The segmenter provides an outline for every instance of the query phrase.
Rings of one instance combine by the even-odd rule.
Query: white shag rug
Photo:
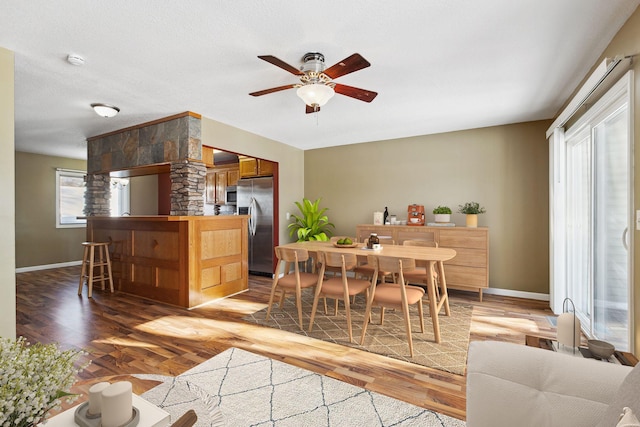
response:
[[[170,412],[173,421],[189,409],[195,409],[198,416],[198,426],[223,426],[235,427],[252,426],[305,427],[328,426],[378,426],[463,427],[466,423],[456,419],[297,367],[236,348],[231,348],[175,378],[150,375],[137,375],[142,378],[163,380],[162,384],[142,395],[146,399]]]

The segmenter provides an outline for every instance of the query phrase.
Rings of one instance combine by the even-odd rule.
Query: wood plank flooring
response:
[[[285,362],[461,419],[465,419],[465,377],[357,350],[243,322],[242,318],[245,314],[262,309],[268,301],[270,279],[251,275],[248,291],[227,299],[222,303],[187,310],[116,292],[112,294],[94,287],[93,299],[87,299],[85,286],[82,298],[76,294],[81,267],[66,267],[17,274],[17,334],[25,336],[29,341],[58,342],[65,348],[75,347],[87,350],[93,363],[81,374],[81,379],[88,380],[105,376],[139,373],[151,373],[175,376],[233,346]],[[485,295],[482,303],[478,302],[477,294],[450,290],[450,300],[470,304],[474,307],[471,328],[471,340],[498,340],[524,344],[526,334],[554,337],[555,331],[545,317],[551,314],[547,302]]]

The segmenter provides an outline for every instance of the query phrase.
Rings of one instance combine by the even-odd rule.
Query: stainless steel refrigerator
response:
[[[249,215],[249,252],[248,256],[249,272],[253,274],[273,276],[273,177],[259,177],[257,178],[244,178],[239,180],[237,186],[237,198],[238,214],[244,214]]]

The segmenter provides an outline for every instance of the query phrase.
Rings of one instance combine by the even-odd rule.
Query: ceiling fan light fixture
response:
[[[111,105],[100,103],[94,103],[90,105],[98,115],[104,117],[108,118],[113,117],[118,114],[120,110],[119,108]]]
[[[314,83],[301,86],[297,89],[297,94],[305,103],[307,105],[311,107],[322,107],[333,97],[335,93],[333,88],[327,85],[321,84]]]

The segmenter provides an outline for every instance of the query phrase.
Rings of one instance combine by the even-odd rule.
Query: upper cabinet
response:
[[[206,167],[213,167],[214,165],[214,151],[213,147],[211,147],[203,145],[202,148],[202,160]]]
[[[234,186],[238,184],[239,174],[238,165],[219,166],[208,169],[206,177],[206,194],[205,201],[209,204],[217,204],[221,205],[226,203],[226,190],[228,186]]]
[[[227,185],[230,186],[236,186],[238,182],[239,178],[239,172],[238,168],[234,168],[236,169],[231,169],[227,171]]]
[[[272,176],[274,171],[274,163],[266,160],[253,158],[251,157],[239,156],[239,172],[240,178],[250,177],[267,176]]]

